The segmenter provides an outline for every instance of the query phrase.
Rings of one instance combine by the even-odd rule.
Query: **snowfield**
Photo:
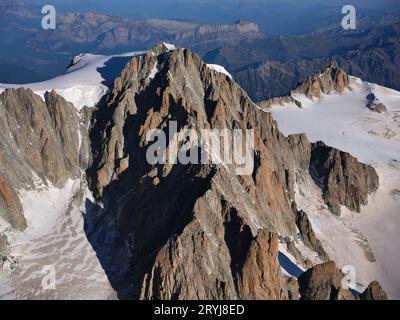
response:
[[[378,172],[380,179],[380,189],[369,198],[369,203],[359,215],[344,208],[341,218],[334,217],[324,205],[320,191],[311,179],[305,186],[298,186],[297,202],[308,214],[315,230],[330,257],[337,262],[339,266],[352,265],[356,268],[357,289],[362,290],[373,280],[379,280],[390,298],[400,298],[400,254],[398,249],[400,244],[400,92],[363,81],[351,76],[350,81],[351,90],[346,90],[343,94],[325,95],[318,101],[313,101],[302,95],[292,95],[296,99],[302,102],[303,109],[293,104],[288,104],[267,109],[278,123],[280,130],[287,135],[295,133],[306,133],[311,143],[320,140],[329,145],[350,153],[361,161],[372,165]],[[367,101],[366,96],[372,92],[389,110],[381,114],[373,112],[366,107]]]

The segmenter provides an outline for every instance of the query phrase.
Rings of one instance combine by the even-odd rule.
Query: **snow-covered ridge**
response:
[[[207,64],[207,66],[211,69],[220,73],[222,73],[226,75],[227,76],[232,79],[232,75],[222,66],[214,64]]]
[[[29,84],[0,84],[0,93],[8,88],[18,88],[22,87],[31,89],[37,94],[44,98],[45,93],[54,89],[59,94],[74,105],[78,110],[85,106],[93,107],[108,90],[107,82],[112,81],[111,77],[116,75],[116,67],[121,71],[125,63],[126,64],[130,58],[145,53],[143,52],[131,52],[123,54],[108,56],[101,55],[85,54],[79,56],[75,64],[68,69],[64,74],[49,80],[41,82]]]

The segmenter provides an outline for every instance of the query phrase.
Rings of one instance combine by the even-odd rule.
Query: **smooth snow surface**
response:
[[[312,101],[301,95],[293,96],[302,102],[303,108],[299,108],[293,104],[278,106],[268,109],[278,123],[280,130],[287,135],[295,133],[306,133],[311,143],[320,140],[329,145],[350,153],[361,161],[373,165],[380,176],[380,189],[369,198],[369,203],[359,215],[343,208],[343,215],[339,218],[332,215],[323,203],[321,192],[311,180],[306,186],[298,186],[297,202],[309,215],[316,233],[324,245],[327,252],[340,266],[352,265],[356,268],[358,289],[364,288],[371,280],[378,280],[391,298],[400,298],[400,220],[400,92],[362,81],[352,76],[350,82],[351,89],[342,94],[326,95],[319,101]],[[371,92],[388,107],[388,112],[381,114],[373,112],[366,107],[367,101],[366,96]]]

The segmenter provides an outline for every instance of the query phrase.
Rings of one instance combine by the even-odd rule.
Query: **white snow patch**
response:
[[[156,63],[155,63],[148,78],[149,78],[150,81],[153,80],[159,71],[159,65]]]
[[[74,193],[79,185],[79,181],[74,181],[69,179],[61,190],[55,187],[39,189],[31,191],[25,190],[20,190],[19,193],[22,206],[23,206],[24,214],[29,226],[27,232],[36,236],[41,236],[50,232],[51,232],[59,217],[59,213],[66,210],[69,204],[71,195]]]
[[[172,44],[164,42],[163,43],[163,44],[167,49],[171,51],[176,49],[176,46]]]
[[[215,64],[207,64],[207,66],[211,69],[220,73],[222,73],[229,77],[231,79],[232,79],[232,75],[222,66]]]

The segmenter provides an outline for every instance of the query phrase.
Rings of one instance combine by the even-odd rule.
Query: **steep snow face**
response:
[[[362,81],[358,78],[350,77],[351,90],[347,90],[341,95],[324,95],[320,101],[312,101],[301,95],[293,96],[302,102],[303,108],[299,108],[293,104],[287,104],[269,109],[281,129],[286,135],[305,132],[311,142],[322,140],[327,144],[350,153],[361,161],[373,165],[380,176],[380,189],[370,197],[369,203],[360,214],[351,213],[344,207],[342,217],[338,218],[330,214],[323,202],[319,190],[311,180],[307,186],[298,186],[297,203],[308,213],[316,233],[331,258],[341,266],[350,265],[355,266],[357,287],[361,291],[371,280],[379,280],[391,298],[400,298],[400,254],[398,248],[400,244],[400,98],[400,92]],[[367,97],[372,92],[388,109],[386,113],[379,114],[370,110],[365,106],[368,102]]]
[[[143,54],[145,52],[131,52],[125,54],[109,56],[100,55],[84,54],[76,57],[75,64],[66,70],[64,74],[53,79],[38,83],[17,85],[9,84],[0,84],[0,92],[7,88],[14,88],[23,87],[32,89],[37,94],[44,98],[45,93],[54,89],[59,94],[74,105],[78,110],[85,106],[93,107],[108,90],[113,81],[126,64],[132,57]]]

